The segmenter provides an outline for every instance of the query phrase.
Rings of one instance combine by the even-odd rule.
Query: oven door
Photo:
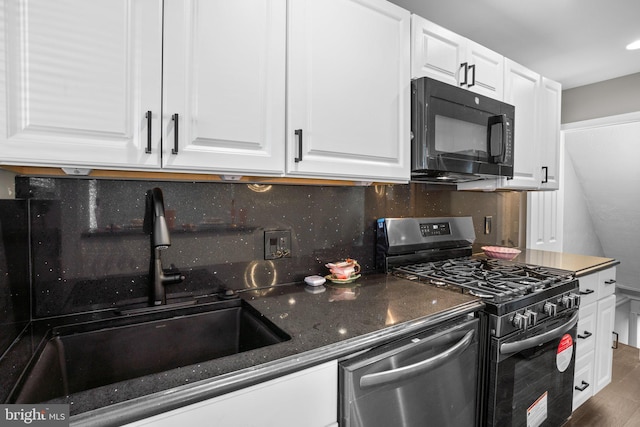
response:
[[[479,358],[479,319],[473,319],[451,324],[399,340],[358,355],[339,364],[340,392],[340,418],[342,427],[437,426],[472,427],[476,425],[478,404],[479,378],[478,374]]]
[[[505,338],[492,338],[490,352],[488,402],[487,408],[488,426],[524,426],[528,427],[549,426],[561,426],[570,415],[572,410],[573,383],[575,359],[575,347],[578,313],[576,309],[566,311],[551,321],[547,321],[527,331],[514,333]]]

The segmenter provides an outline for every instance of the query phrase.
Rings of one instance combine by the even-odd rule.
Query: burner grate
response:
[[[570,272],[516,263],[509,261],[477,259],[466,257],[434,262],[423,262],[395,268],[394,272],[417,277],[437,286],[451,285],[460,287],[467,290],[474,295],[498,303],[520,298],[532,293],[540,292],[572,276]]]

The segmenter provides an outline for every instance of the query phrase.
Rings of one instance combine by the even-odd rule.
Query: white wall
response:
[[[561,117],[562,123],[571,123],[604,117],[609,117],[631,112],[640,111],[640,72],[630,75],[570,89],[564,90],[562,94],[562,106]]]
[[[600,241],[597,234],[594,231],[595,227],[590,214],[584,190],[581,182],[576,173],[572,159],[569,155],[565,154],[563,167],[562,188],[564,199],[563,240],[563,246],[562,251],[568,253],[580,254],[604,257],[605,255]]]
[[[615,258],[620,261],[617,271],[617,303],[614,329],[619,335],[620,342],[635,346],[639,344],[638,302],[640,297],[640,112],[575,123],[563,126],[564,158],[564,176],[561,184],[564,188],[564,252],[577,253]]]
[[[565,152],[565,182],[564,251],[609,257],[621,261],[617,273],[617,280],[619,284],[640,289],[640,113],[572,124],[564,130]]]

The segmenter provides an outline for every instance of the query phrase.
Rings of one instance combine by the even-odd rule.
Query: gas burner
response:
[[[570,272],[500,260],[463,257],[440,261],[428,262],[423,262],[397,267],[393,270],[395,274],[411,275],[415,278],[424,280],[431,284],[439,287],[449,285],[455,286],[467,291],[473,295],[489,300],[493,303],[501,303],[524,297],[530,294],[538,293],[556,284],[572,277]]]

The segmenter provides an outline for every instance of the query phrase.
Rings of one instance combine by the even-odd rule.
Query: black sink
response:
[[[34,357],[10,399],[13,403],[36,403],[77,392],[121,381],[215,359],[286,341],[291,338],[241,299],[219,303],[135,316],[125,316],[107,321],[91,322],[55,328],[50,333],[40,352]]]

